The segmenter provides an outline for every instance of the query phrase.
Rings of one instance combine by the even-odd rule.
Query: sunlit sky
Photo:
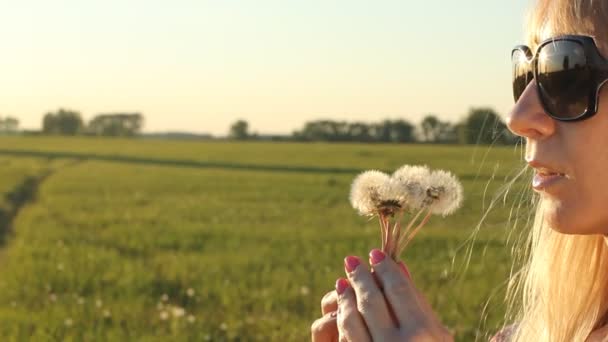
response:
[[[401,118],[417,123],[428,112],[450,121],[459,120],[471,106],[491,106],[504,116],[512,105],[509,55],[513,46],[522,42],[524,12],[530,6],[527,0],[493,1],[483,0],[442,1],[372,0],[186,0],[18,1],[0,0],[0,116],[11,115],[20,119],[22,128],[40,129],[43,114],[61,107],[78,110],[86,120],[99,113],[118,112],[142,112],[146,117],[145,132],[186,131],[225,135],[231,123],[238,119],[247,119],[252,130],[263,134],[290,133],[311,119],[330,119],[369,122]]]

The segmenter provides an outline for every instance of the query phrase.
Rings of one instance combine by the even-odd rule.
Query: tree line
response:
[[[440,120],[436,115],[427,115],[417,126],[404,119],[392,120],[384,120],[375,123],[371,123],[323,120],[309,121],[300,129],[287,136],[263,136],[249,132],[249,123],[244,120],[239,120],[232,124],[229,130],[229,138],[237,140],[280,140],[303,141],[348,142],[391,143],[425,143],[448,144],[500,144],[504,145],[517,143],[518,138],[510,132],[502,119],[492,108],[471,108],[465,118],[459,122],[455,123]]]
[[[95,116],[86,124],[79,112],[65,109],[59,109],[58,111],[45,114],[43,118],[42,129],[42,134],[57,135],[86,135],[109,136],[134,136],[140,134],[143,125],[144,119],[143,115],[139,113],[120,113],[100,114]]]

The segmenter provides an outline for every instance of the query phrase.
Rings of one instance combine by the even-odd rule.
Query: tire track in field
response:
[[[10,206],[7,208],[0,208],[0,247],[4,246],[8,236],[13,230],[13,222],[21,210],[27,205],[35,202],[41,185],[45,181],[52,175],[65,168],[73,166],[82,162],[82,160],[77,160],[67,163],[59,167],[45,169],[38,174],[26,177],[22,182],[18,184],[10,191],[4,195],[5,202]]]

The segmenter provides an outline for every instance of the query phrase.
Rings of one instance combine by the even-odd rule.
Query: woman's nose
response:
[[[553,134],[556,126],[556,121],[549,116],[545,111],[540,102],[535,81],[531,81],[522,94],[510,113],[507,117],[507,125],[511,132],[519,136],[532,139],[541,140]]]

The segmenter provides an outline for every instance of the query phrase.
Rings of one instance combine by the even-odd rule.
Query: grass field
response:
[[[445,323],[461,341],[483,340],[502,323],[504,284],[512,262],[505,241],[509,235],[508,218],[512,208],[522,207],[513,217],[527,217],[525,184],[517,183],[509,197],[488,214],[473,244],[466,242],[491,202],[492,194],[521,168],[520,152],[515,148],[400,145],[249,143],[30,137],[0,137],[0,227],[2,231],[0,297],[0,335],[3,341],[206,341],[309,341],[309,325],[320,314],[319,299],[343,273],[342,259],[348,254],[363,255],[380,243],[377,224],[358,217],[347,201],[350,182],[359,171],[372,168],[390,171],[401,165],[421,163],[454,171],[462,179],[465,190],[464,208],[448,219],[434,218],[403,256],[418,287],[424,292]],[[474,248],[468,269],[464,270],[468,247]]]

